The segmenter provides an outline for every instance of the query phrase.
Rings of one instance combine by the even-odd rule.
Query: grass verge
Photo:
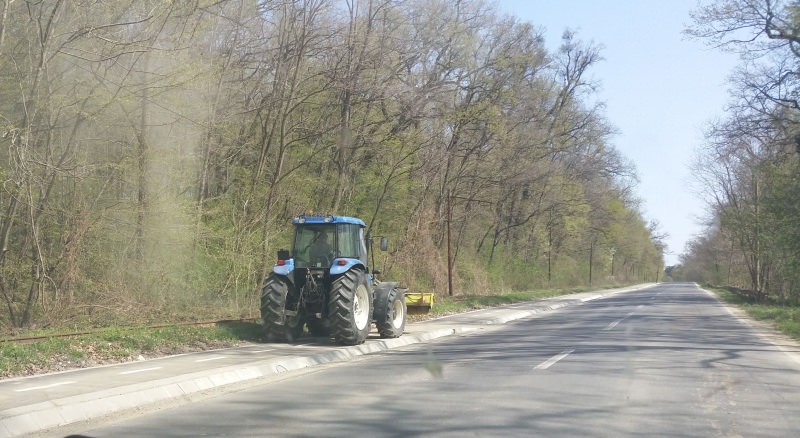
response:
[[[90,334],[64,338],[53,337],[34,342],[23,343],[11,341],[0,341],[0,379],[140,360],[140,358],[149,358],[235,346],[250,342],[263,342],[261,327],[257,323],[232,321],[211,326],[199,326],[179,325],[155,328],[110,328],[96,331]],[[431,312],[427,315],[410,317],[409,321],[416,321],[479,309],[599,289],[594,287],[553,290],[538,290],[481,296],[438,297]],[[45,332],[27,333],[23,336],[48,336],[60,334],[52,329]]]
[[[261,331],[256,323],[232,322],[210,326],[188,326],[184,325],[155,328],[110,328],[90,334],[66,338],[48,338],[39,341],[22,343],[10,341],[0,342],[0,378],[29,375],[109,364],[126,362],[162,356],[234,346],[247,341],[258,341]]]
[[[751,317],[756,320],[768,323],[778,330],[782,333],[800,342],[800,306],[794,305],[779,304],[774,302],[768,301],[764,303],[756,303],[749,296],[745,296],[724,288],[709,288],[722,300],[743,310]]]

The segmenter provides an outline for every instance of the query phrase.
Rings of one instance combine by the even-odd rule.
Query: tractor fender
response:
[[[290,274],[295,270],[294,259],[289,259],[285,260],[285,263],[281,265],[275,264],[273,267],[272,272],[277,275],[280,276],[293,286],[294,286],[294,276]]]
[[[349,258],[335,258],[330,268],[329,273],[331,276],[335,276],[340,275],[354,268],[359,268],[366,272],[366,268],[361,260]]]
[[[294,264],[294,260],[295,259],[291,258],[284,261],[283,260],[283,264],[275,264],[273,267],[273,272],[279,275],[287,276],[292,272],[293,272],[295,268]]]

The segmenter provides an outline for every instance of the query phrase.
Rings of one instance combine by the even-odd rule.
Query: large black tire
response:
[[[373,309],[372,295],[364,271],[353,269],[337,277],[332,284],[329,300],[329,318],[331,333],[337,343],[345,345],[355,345],[363,343],[367,338],[371,328]]]
[[[293,315],[287,315],[286,310],[287,297],[289,292],[289,286],[285,280],[271,273],[262,289],[261,300],[261,306],[260,310],[263,323],[265,337],[268,342],[281,342],[285,341],[292,342],[301,336],[303,332],[304,321],[300,312]]]
[[[380,293],[376,296],[375,315],[375,320],[377,328],[381,338],[396,338],[403,334],[406,322],[407,309],[404,296],[403,291],[393,286],[390,290]]]

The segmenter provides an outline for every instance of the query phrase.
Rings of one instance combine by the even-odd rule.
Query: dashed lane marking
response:
[[[543,370],[547,369],[559,361],[565,358],[576,350],[571,349],[570,350],[566,350],[555,356],[554,356],[547,360],[534,367],[534,370]]]

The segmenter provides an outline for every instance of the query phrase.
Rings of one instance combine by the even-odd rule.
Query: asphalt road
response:
[[[800,436],[800,371],[796,345],[763,336],[693,284],[666,284],[642,290],[624,293],[437,340],[424,345],[408,346],[291,373],[232,392],[163,410],[110,418],[109,422],[53,431],[39,436],[62,436],[73,432],[92,437],[279,436],[538,436],[783,437]],[[513,307],[524,311],[526,304]]]

